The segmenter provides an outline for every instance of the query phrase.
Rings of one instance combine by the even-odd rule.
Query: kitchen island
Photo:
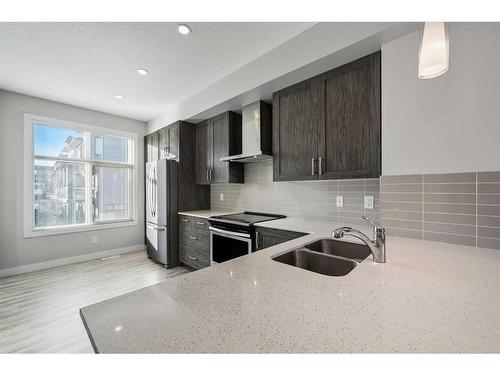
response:
[[[326,276],[277,262],[270,258],[274,255],[330,235],[338,223],[323,226],[309,235],[241,257],[83,308],[80,312],[95,351],[101,353],[354,353],[500,352],[500,251],[388,236],[387,241],[387,264],[373,263],[371,255],[345,277]]]

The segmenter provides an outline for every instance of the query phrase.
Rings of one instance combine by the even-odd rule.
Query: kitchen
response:
[[[17,169],[3,156],[2,168],[16,184],[0,183],[7,194],[2,197],[0,271],[0,353],[42,352],[128,354],[223,354],[498,353],[500,349],[500,275],[500,173],[498,140],[498,50],[494,47],[500,28],[497,22],[444,22],[273,22],[47,23],[0,22],[0,42],[7,52],[0,76],[1,150],[23,161]],[[152,58],[132,58],[110,74],[108,68],[124,56],[130,45]],[[28,50],[34,50],[40,65],[22,62]],[[67,77],[75,77],[75,90],[68,95]],[[94,63],[108,61],[96,75]],[[28,69],[37,69],[37,77],[29,80]],[[107,98],[93,97],[98,86]]]

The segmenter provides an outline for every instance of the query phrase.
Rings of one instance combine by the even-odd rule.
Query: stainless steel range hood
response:
[[[258,162],[272,159],[272,106],[262,101],[258,101],[243,107],[242,112],[242,153],[238,155],[233,155],[220,158],[220,161],[249,163],[247,162]]]

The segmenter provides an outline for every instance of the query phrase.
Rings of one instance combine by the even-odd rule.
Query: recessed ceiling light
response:
[[[137,72],[139,75],[143,75],[144,76],[149,74],[149,72],[147,70],[140,68],[138,70],[137,68]]]
[[[184,24],[179,24],[178,27],[178,32],[183,35],[187,35],[187,34],[191,33],[192,30],[191,29],[188,25]]]
[[[123,96],[118,94],[113,95],[114,98],[118,100],[122,100],[123,98]]]

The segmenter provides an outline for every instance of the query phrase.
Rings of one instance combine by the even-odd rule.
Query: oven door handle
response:
[[[209,225],[209,230],[218,233],[233,236],[245,238],[250,238],[250,234],[241,233],[237,232],[233,232],[225,230],[224,230],[210,226]]]

